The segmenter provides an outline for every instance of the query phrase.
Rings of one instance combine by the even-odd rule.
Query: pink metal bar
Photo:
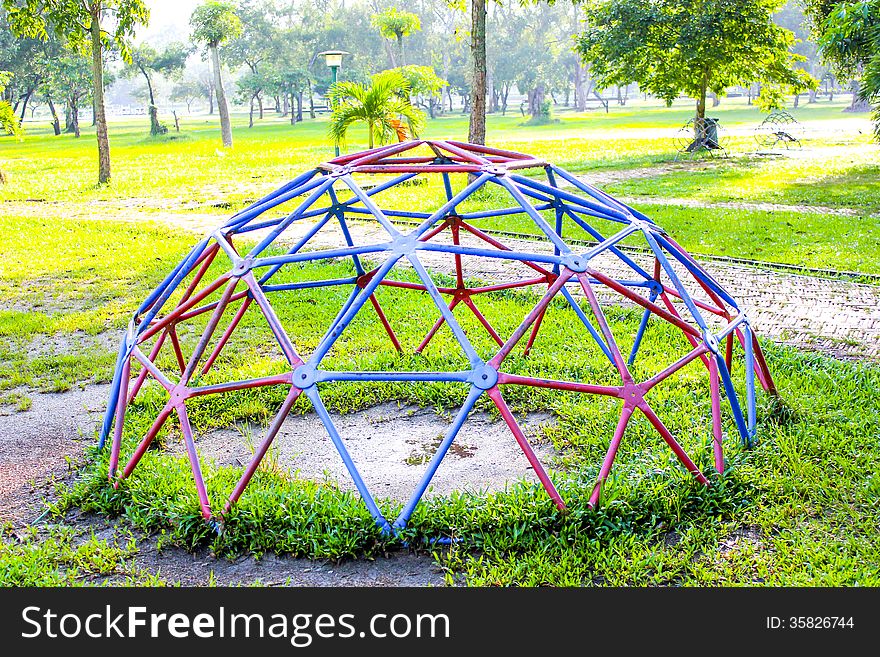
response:
[[[266,435],[259,445],[231,494],[224,508],[223,513],[228,513],[231,507],[240,497],[256,471],[296,400],[302,391],[292,385],[290,391],[267,431]]]
[[[374,294],[371,294],[369,299],[375,310],[393,345],[398,352],[402,352],[402,347],[394,331]]]
[[[622,410],[621,415],[601,466],[597,481],[595,485],[588,503],[590,507],[595,508],[598,504],[602,487],[609,475],[627,425],[630,418],[634,410],[632,405],[625,403]]]
[[[247,297],[243,302],[206,361],[201,371],[203,376],[208,372],[235,330],[252,302],[252,297]]]
[[[137,465],[175,407],[170,400],[159,414],[148,432],[137,447],[128,463],[124,469],[120,479],[124,479],[129,476]]]
[[[536,321],[538,315],[544,311],[551,300],[552,300],[573,274],[569,269],[563,268],[558,277],[548,289],[545,294],[501,348],[499,352],[493,357],[489,364],[497,370],[513,348],[519,341],[532,324]]]
[[[713,358],[709,360],[711,407],[712,413],[713,448],[716,471],[721,475],[724,471],[724,463],[722,443],[723,439],[720,399],[720,389],[719,391],[720,380],[717,365]]]
[[[130,380],[130,371],[131,361],[129,356],[126,361],[122,371],[121,379],[121,383],[117,400],[114,435],[113,436],[108,474],[108,479],[111,481],[115,478],[118,465],[122,439]]]
[[[677,371],[681,369],[694,360],[701,357],[708,352],[708,348],[703,344],[698,344],[692,351],[640,385],[641,388],[646,392]]]
[[[699,482],[708,486],[709,482],[705,476],[684,451],[661,421],[647,403],[643,403],[638,407],[648,419],[687,470],[695,476]]]
[[[516,440],[529,462],[539,480],[559,510],[564,511],[566,506],[539,460],[530,445],[503,398],[497,386],[487,390],[487,395],[492,399],[514,436]]]
[[[421,353],[445,321],[445,319],[442,314],[441,315],[432,327],[429,332],[416,349],[414,353]],[[449,304],[449,310],[452,311],[458,304],[462,300],[456,296]]]
[[[484,316],[479,310],[468,294],[462,298],[464,304],[470,309],[492,338],[496,341],[499,346],[503,346],[504,341],[503,341],[495,330]]]
[[[212,518],[212,513],[210,508],[208,496],[202,474],[198,454],[195,448],[192,429],[189,420],[184,404],[179,404],[176,409],[180,420],[182,432],[188,458],[189,459],[203,517],[208,520]]]
[[[286,372],[281,374],[218,384],[189,388],[186,393],[188,397],[193,397],[245,389],[268,386],[272,385],[291,384],[292,380],[292,372]]]
[[[498,375],[498,385],[521,385],[535,387],[577,392],[615,397],[619,397],[622,389],[618,386],[606,386],[554,380],[523,376],[499,372]]]

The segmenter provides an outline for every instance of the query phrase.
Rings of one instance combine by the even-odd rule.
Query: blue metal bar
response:
[[[634,211],[628,206],[622,203],[600,190],[589,184],[579,180],[567,172],[552,165],[549,166],[551,170],[583,192],[587,194],[601,203],[605,204],[609,204],[614,208],[626,214],[632,214]],[[640,213],[638,217],[653,223],[654,222]]]
[[[704,319],[685,288],[651,232],[645,228],[641,230],[652,250],[660,262],[668,276],[697,323],[704,332],[708,332],[708,327]]]
[[[566,207],[565,212],[573,221],[592,236],[599,242],[604,241],[605,237],[588,223],[579,217],[572,211]],[[616,247],[612,247],[610,250],[635,271],[648,280],[653,280],[651,275],[626,254]]]
[[[292,213],[287,217],[267,235],[248,253],[248,257],[253,258],[257,257],[263,251],[285,230],[294,222],[300,219],[301,215],[319,199],[334,182],[332,178],[328,177],[318,183],[308,198]]]
[[[407,256],[409,260],[444,319],[452,331],[469,360],[470,364],[475,367],[483,363],[453,315],[427,271],[419,260],[415,253]]]
[[[724,359],[720,354],[715,354],[715,358],[718,368],[726,393],[737,428],[740,434],[742,445],[746,447],[750,447],[750,442],[749,433],[742,412],[736,392]]]
[[[390,248],[388,244],[374,244],[376,245],[361,246],[345,248],[310,251],[299,253],[265,257],[256,259],[253,265],[254,268],[278,264],[284,264],[298,262],[347,257],[356,254],[374,253],[386,251]]]
[[[392,237],[396,237],[400,235],[400,231],[389,221],[381,209],[378,208],[372,200],[357,184],[350,175],[344,175],[341,179],[364,204],[369,211]]]
[[[532,205],[527,201],[518,187],[512,183],[505,177],[500,177],[492,181],[504,187],[525,210],[538,227],[548,238],[553,243],[560,253],[567,254],[572,253],[569,247],[546,221],[540,213],[536,211]]]
[[[563,238],[563,219],[564,215],[558,202],[554,201],[552,205],[555,209],[555,230],[559,237]],[[557,187],[553,174],[552,169],[545,167],[545,171],[548,178],[549,183],[553,188]],[[560,267],[558,263],[553,266],[553,272],[558,275],[560,271]],[[555,246],[554,251],[555,256],[560,254],[559,250]]]
[[[643,313],[627,363],[630,367],[634,362],[643,337],[646,329],[649,318],[651,313],[650,309],[646,308]],[[658,291],[652,290],[649,296],[649,302],[654,303],[658,295]]]
[[[354,243],[346,221],[344,211],[340,208],[338,198],[332,186],[329,190],[330,197],[335,206],[335,216],[336,216],[347,245],[353,247]],[[352,260],[356,271],[359,276],[364,274],[364,269],[357,254],[352,254]]]
[[[121,387],[121,377],[125,361],[129,356],[127,345],[127,333],[121,343],[114,368],[114,373],[111,385],[110,396],[108,402],[108,407],[105,413],[99,438],[98,448],[99,452],[103,449],[111,427],[113,423],[115,411],[118,403],[119,391]]]
[[[164,292],[184,266],[189,262],[194,254],[198,257],[204,249],[208,240],[206,239],[194,246],[191,250],[174,268],[140,305],[135,313],[135,318],[142,313]]]
[[[453,192],[450,177],[448,172],[443,172],[442,177],[447,200],[451,200],[453,197]],[[455,212],[455,208],[453,207],[451,212]]]
[[[322,229],[330,219],[332,215],[329,212],[321,221],[317,223],[291,248],[287,252],[288,256],[297,253],[310,239]],[[262,285],[272,277],[283,267],[283,263],[279,263],[270,268],[258,281]]]
[[[752,332],[748,323],[744,323],[742,327],[745,357],[746,393],[748,425],[750,444],[752,444],[756,433],[756,409],[755,362],[752,338],[753,338]]]
[[[137,329],[137,335],[148,329],[150,323],[180,284],[183,279],[189,274],[190,270],[208,243],[207,238],[199,242],[186,259],[183,264],[150,309],[147,311]]]
[[[322,182],[323,178],[316,180],[311,179],[318,173],[318,169],[310,171],[304,183],[300,184],[281,194],[274,197],[268,201],[261,204],[242,211],[225,224],[222,228],[236,230],[245,225],[252,219],[262,214],[268,210],[305,193],[306,193]]]
[[[331,440],[336,448],[357,489],[376,523],[381,529],[383,533],[387,534],[391,532],[391,526],[382,514],[363,480],[331,419],[327,410],[320,397],[316,386],[311,386],[304,390],[315,410],[325,427]]]
[[[602,337],[592,324],[580,306],[564,285],[560,291],[574,310],[577,316],[587,329],[597,344],[610,361],[612,365],[615,365],[613,355]]]
[[[457,245],[426,242],[419,242],[416,247],[419,250],[432,251],[455,254],[488,257],[510,260],[542,262],[552,264],[560,262],[560,257],[549,254],[526,253],[511,251],[505,251],[497,249],[487,249],[475,247],[468,247]]]
[[[724,300],[737,310],[740,309],[734,299],[729,295],[719,283],[700,267],[696,266],[673,245],[660,234],[655,234],[654,237],[691,273],[704,283]]]
[[[603,204],[599,204],[567,192],[558,188],[551,187],[542,183],[539,181],[515,174],[511,174],[510,178],[517,183],[559,198],[596,213],[612,221],[620,223],[630,223],[633,216]]]
[[[460,192],[442,206],[410,233],[409,236],[418,238],[424,233],[428,231],[438,220],[443,218],[460,203],[466,199],[478,189],[483,186],[488,179],[493,176],[488,173],[483,173],[469,184]]]
[[[405,527],[415,509],[428,487],[440,464],[446,455],[454,440],[483,391],[476,386],[472,386],[469,393],[452,424],[447,431],[446,435],[433,456],[409,500],[393,524],[394,529],[400,529]]]
[[[347,278],[343,278],[282,284],[268,285],[261,285],[265,293],[268,292],[292,290],[304,289],[333,286],[349,284],[353,284],[357,282],[357,277],[351,277]]]
[[[327,332],[310,358],[308,362],[317,368],[323,358],[356,314],[373,293],[387,274],[394,266],[401,256],[396,254],[386,260],[369,282],[360,292],[345,314],[334,323]]]
[[[422,220],[432,216],[428,213],[407,211],[388,209],[382,209],[381,211],[385,217],[395,217],[407,219],[417,219]],[[373,216],[374,212],[366,208],[362,208],[347,206],[343,208],[345,212]]]
[[[470,221],[485,218],[491,218],[510,215],[526,214],[526,211],[521,207],[508,208],[482,211],[470,213],[463,213],[460,215],[463,220]],[[535,209],[541,211],[552,209],[555,205],[551,204],[543,204],[539,206],[535,206]]]
[[[341,381],[370,381],[393,382],[467,382],[473,374],[471,370],[462,372],[390,372],[368,371],[364,372],[348,371],[317,371],[316,382]]]

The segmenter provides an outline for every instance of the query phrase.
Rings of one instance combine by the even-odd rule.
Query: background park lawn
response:
[[[357,496],[267,467],[260,471],[218,538],[201,520],[186,460],[154,449],[117,492],[106,483],[106,454],[91,454],[75,481],[59,490],[54,528],[0,541],[0,585],[72,582],[120,569],[137,583],[160,583],[157,573],[130,569],[131,548],[95,540],[79,543],[63,517],[72,509],[98,512],[187,548],[208,546],[222,556],[273,551],[314,558],[373,558],[404,546],[433,555],[451,581],[478,585],[695,584],[880,585],[880,551],[876,539],[880,482],[880,411],[876,401],[880,372],[875,365],[840,361],[765,343],[783,404],[760,397],[757,447],[746,451],[731,438],[726,447],[731,468],[706,490],[683,472],[644,421],[632,424],[599,511],[588,511],[586,501],[616,419],[616,403],[533,391],[512,396],[513,411],[545,410],[557,419],[540,437],[561,453],[554,476],[572,511],[558,514],[541,489],[525,484],[494,494],[436,497],[420,507],[403,537],[383,538]],[[44,336],[119,335],[134,308],[197,239],[179,228],[192,216],[218,224],[232,212],[331,155],[323,119],[292,125],[271,117],[248,130],[245,117],[235,116],[235,149],[221,152],[214,118],[183,119],[180,134],[146,138],[146,117],[111,125],[113,184],[95,188],[93,135],[52,137],[38,125],[26,125],[26,140],[0,139],[0,162],[10,181],[0,189],[0,400],[4,409],[27,408],[27,389],[55,391],[109,380],[115,355],[107,347],[35,356],[27,346]],[[559,112],[559,123],[527,128],[519,115],[489,118],[489,143],[542,156],[628,199],[694,252],[880,275],[878,155],[866,119],[841,115],[842,104],[819,103],[793,111],[805,128],[802,150],[757,156],[753,132],[763,115],[733,98],[715,109],[728,133],[729,158],[676,159],[673,136],[692,112],[691,106],[640,105],[578,115]],[[706,471],[712,454],[707,430],[708,400],[699,372],[690,368],[675,375],[654,403],[658,413]],[[389,401],[426,406],[445,414],[463,399],[464,390],[451,384],[362,386],[344,383],[321,392],[333,411],[344,413]],[[364,321],[333,357],[363,368],[443,369],[455,364],[443,334],[423,358],[394,352],[371,322]],[[604,377],[602,352],[569,347],[571,319],[561,307],[549,312],[542,337],[551,356],[511,360],[514,370],[552,377],[576,370]],[[219,427],[237,423],[265,424],[282,400],[275,392],[240,392],[193,408],[194,425]],[[305,354],[344,299],[333,294],[305,291],[276,307]],[[218,362],[215,377],[263,375],[280,367],[257,339],[244,336]],[[384,304],[405,345],[418,342],[417,320],[431,324],[434,312],[416,296],[383,289]],[[149,389],[132,408],[125,438],[128,449],[161,404],[159,390]],[[508,334],[533,300],[508,293],[486,301]],[[648,333],[640,368],[656,368],[678,337],[662,328]],[[424,137],[466,138],[467,118],[455,115],[429,122]],[[236,468],[207,468],[208,487],[216,506],[239,476]],[[347,274],[345,263],[322,262],[287,276],[334,276]],[[630,310],[610,309],[612,328],[630,334],[640,315]],[[411,206],[441,190],[404,187],[396,203]],[[526,223],[511,221],[486,226],[512,232],[532,232]],[[449,547],[432,546],[428,539],[452,533],[459,540]],[[366,136],[355,131],[349,151],[364,145]],[[294,413],[309,413],[308,403],[298,400]],[[733,436],[731,417],[725,417],[726,435]],[[492,344],[476,343],[485,356]],[[474,203],[494,204],[491,194]]]

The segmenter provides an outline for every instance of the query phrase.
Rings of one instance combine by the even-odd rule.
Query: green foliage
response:
[[[5,100],[0,100],[0,133],[4,133],[9,135],[18,136],[21,134],[21,128],[18,119],[15,115],[9,102]],[[0,71],[0,96],[1,98],[6,86],[12,77],[11,73],[4,71]]]
[[[211,0],[196,7],[191,17],[190,22],[192,33],[191,37],[193,41],[211,46],[215,46],[238,37],[242,30],[242,23],[236,12],[236,5],[230,2],[218,1]]]
[[[670,103],[682,93],[698,99],[697,117],[704,117],[706,91],[721,95],[730,86],[755,82],[778,84],[790,91],[800,91],[810,86],[812,78],[804,71],[793,68],[794,63],[803,59],[790,51],[795,42],[792,33],[774,24],[770,17],[782,5],[780,0],[598,0],[586,10],[586,30],[578,39],[577,48],[584,60],[592,65],[591,72],[600,87],[637,82],[642,90],[654,94]]]
[[[50,30],[73,47],[86,47],[90,40],[90,31],[93,21],[97,20],[105,46],[116,47],[127,61],[130,52],[128,39],[139,24],[146,24],[149,19],[149,10],[142,0],[1,0],[7,12],[9,24],[17,35],[47,40]],[[109,21],[101,20],[110,17]]]
[[[396,135],[394,123],[398,117],[403,117],[408,123],[412,134],[418,134],[425,121],[425,114],[413,106],[409,100],[410,88],[406,79],[399,72],[391,70],[374,75],[369,86],[359,83],[344,81],[338,83],[330,88],[329,95],[333,108],[329,126],[330,137],[337,144],[344,144],[349,129],[359,122],[367,125],[369,148],[373,147],[375,143],[384,144],[394,139]]]
[[[404,11],[400,11],[395,7],[391,7],[379,13],[375,14],[371,17],[371,21],[374,27],[377,28],[382,36],[388,39],[399,40],[421,29],[421,22],[419,16],[413,13]]]
[[[875,138],[880,141],[880,0],[868,0],[854,1],[849,0],[834,5],[819,25],[819,44],[823,55],[843,77],[861,78],[860,97],[874,106],[874,122]]]

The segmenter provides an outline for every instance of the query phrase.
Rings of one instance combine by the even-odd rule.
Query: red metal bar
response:
[[[494,239],[477,228],[464,221],[460,221],[460,225],[472,234],[489,244],[503,251],[511,251],[511,249],[502,243]],[[552,272],[536,264],[529,261],[521,261],[521,263],[546,276],[554,276]]]
[[[130,369],[131,361],[129,356],[126,360],[122,370],[120,381],[120,388],[117,397],[117,403],[114,433],[112,443],[110,460],[108,472],[108,479],[111,481],[115,478],[118,465],[127,404],[128,393],[130,382]]]
[[[679,460],[686,468],[690,472],[702,483],[708,486],[709,482],[705,476],[693,462],[677,442],[659,418],[653,411],[647,403],[643,402],[638,407],[647,418],[676,455]]]
[[[614,290],[643,307],[647,308],[660,317],[680,328],[687,333],[702,338],[701,334],[697,329],[678,318],[672,315],[662,308],[646,299],[610,278],[592,269],[588,269],[586,273],[608,287]]]
[[[499,346],[503,346],[504,341],[503,341],[495,330],[479,310],[469,295],[462,298],[464,304],[471,310],[478,320],[484,327],[493,339],[496,341]]]
[[[623,407],[622,412],[600,469],[598,478],[591,495],[588,503],[590,507],[595,508],[598,504],[602,487],[609,475],[627,425],[630,418],[634,410],[632,405],[625,403]]]
[[[545,311],[541,312],[534,323],[528,340],[523,352],[523,356],[528,356],[534,343],[543,320],[546,313],[546,308]]]
[[[207,493],[200,466],[198,454],[195,448],[192,429],[189,420],[184,404],[177,405],[177,412],[180,420],[182,433],[196,488],[202,514],[205,519],[211,519],[212,514]]]
[[[371,294],[369,299],[374,308],[392,343],[398,352],[402,352],[402,347],[394,331],[374,294]]]
[[[615,397],[619,397],[622,388],[618,386],[606,386],[564,381],[560,381],[530,377],[498,372],[498,385],[522,385],[534,387],[601,395]]]
[[[139,342],[144,341],[171,323],[180,319],[182,314],[187,311],[222,286],[228,279],[228,275],[224,274],[200,292],[189,299],[185,302],[180,304],[168,315],[161,320],[150,325],[139,337]]]
[[[235,330],[252,302],[252,298],[247,296],[230,323],[225,330],[217,344],[212,351],[205,363],[201,371],[202,375],[206,375]]]
[[[667,367],[659,373],[639,385],[645,393],[665,379],[694,360],[701,357],[708,352],[708,348],[703,344],[697,344],[695,348],[686,355]],[[708,362],[704,363],[708,366]]]
[[[128,463],[124,469],[120,479],[125,479],[130,475],[139,462],[157,434],[171,413],[174,409],[174,405],[169,401],[159,414],[148,432],[139,444]]]
[[[167,328],[173,347],[173,348],[181,373],[183,373],[186,367],[186,363],[179,341],[174,325]]]
[[[710,388],[712,415],[713,447],[716,471],[721,475],[724,470],[724,463],[722,445],[723,435],[722,426],[719,385],[720,381],[717,365],[713,359],[710,359],[709,369],[710,377]]]
[[[445,319],[442,314],[441,315],[432,327],[429,332],[416,349],[414,353],[421,353],[445,321]],[[449,310],[452,311],[458,304],[462,298],[456,297],[449,303]]]
[[[293,405],[302,391],[298,388],[292,386],[278,413],[269,427],[266,435],[258,447],[231,494],[222,512],[227,514],[231,507],[240,497],[256,471],[274,439],[281,428]]]
[[[565,511],[566,507],[562,499],[530,445],[503,398],[497,386],[486,391],[495,404],[529,462],[539,480],[559,510]]]
[[[542,313],[552,299],[571,277],[574,273],[563,267],[558,277],[550,287],[542,298],[505,343],[497,354],[492,359],[489,364],[497,370],[513,348],[523,336],[525,332],[536,320],[538,315]]]

